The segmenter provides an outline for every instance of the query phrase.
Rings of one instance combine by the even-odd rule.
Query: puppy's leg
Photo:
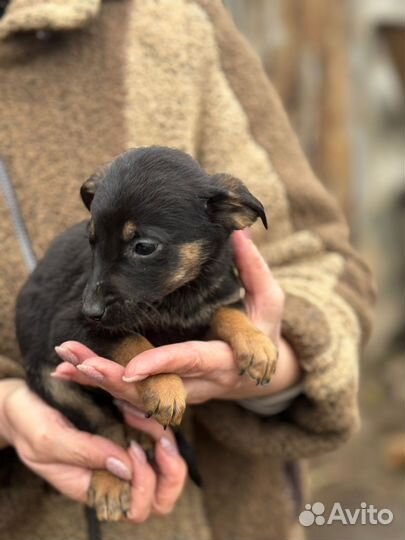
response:
[[[118,521],[125,517],[131,506],[131,488],[129,482],[121,480],[106,470],[97,470],[92,473],[90,485],[87,494],[87,504],[95,509],[97,516],[100,521]],[[116,423],[112,423],[98,430],[99,434],[108,439],[125,448],[128,446],[122,425]]]
[[[185,410],[186,402],[186,393],[182,380],[178,375],[170,374],[162,374],[151,376],[140,382],[135,383],[140,396],[143,402],[147,415],[152,416],[163,426],[178,426],[181,422]],[[147,339],[139,335],[134,335],[125,338],[115,347],[112,353],[112,359],[125,367],[135,355],[154,347]]]
[[[100,435],[113,441],[120,446],[127,447],[123,426],[113,419],[106,416],[105,412],[84,392],[80,386],[50,377],[50,368],[44,368],[41,373],[43,386],[47,391],[47,401],[63,413],[80,429]],[[90,485],[87,494],[87,504],[95,509],[99,521],[117,521],[125,516],[130,507],[130,484],[118,478],[105,470],[97,470],[92,473]]]
[[[131,490],[130,483],[118,478],[106,470],[97,470],[92,473],[90,485],[87,494],[87,504],[96,510],[97,518],[101,521],[118,521],[124,518],[129,510],[131,505]]]
[[[220,307],[212,317],[210,328],[210,337],[219,339],[229,344],[235,355],[241,374],[247,373],[258,384],[268,384],[275,371],[278,354],[277,348],[269,337],[266,336],[253,325],[245,313],[238,309],[233,307]]]

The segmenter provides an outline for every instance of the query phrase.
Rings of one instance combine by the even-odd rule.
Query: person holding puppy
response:
[[[132,483],[132,506],[126,522],[102,524],[102,539],[232,539],[255,540],[289,538],[300,508],[301,472],[299,460],[333,449],[357,428],[357,363],[360,346],[368,336],[373,293],[368,269],[348,243],[348,232],[340,211],[311,173],[279,102],[257,59],[235,29],[219,0],[88,1],[10,0],[0,20],[0,155],[0,207],[2,256],[0,278],[2,304],[0,356],[0,536],[12,540],[90,538],[96,535],[77,501],[84,503],[92,469],[105,469]],[[28,390],[14,333],[14,302],[23,281],[58,233],[86,216],[77,194],[85,176],[126,148],[156,144],[176,147],[194,156],[209,173],[224,171],[242,179],[267,208],[270,230],[252,229],[252,240],[240,231],[233,238],[236,263],[246,291],[245,304],[252,321],[279,346],[278,368],[269,387],[256,387],[250,380],[238,376],[230,349],[221,341],[181,343],[142,353],[124,369],[74,341],[61,344],[62,363],[56,371],[60,378],[103,388],[117,399],[128,423],[155,439],[156,468],[152,468],[136,442],[127,451],[105,439],[74,429],[65,418]],[[151,419],[145,419],[130,381],[165,372],[180,374],[186,385],[196,452],[204,483],[202,491],[186,480],[186,468],[170,430],[165,431]]]

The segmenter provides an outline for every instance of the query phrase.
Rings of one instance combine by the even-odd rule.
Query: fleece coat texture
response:
[[[239,177],[265,206],[270,223],[269,231],[254,226],[253,237],[287,296],[282,332],[294,350],[304,371],[303,391],[283,414],[264,419],[232,402],[214,401],[191,407],[190,434],[197,452],[204,483],[203,491],[189,484],[172,514],[164,518],[152,518],[138,527],[123,523],[102,525],[103,540],[286,540],[296,518],[299,470],[293,463],[335,448],[358,427],[357,391],[359,350],[369,333],[373,291],[367,267],[349,244],[348,231],[341,213],[312,172],[289,125],[286,115],[258,60],[238,31],[219,0],[11,0],[0,23],[0,155],[8,174],[35,257],[40,259],[56,234],[88,215],[79,200],[79,185],[99,166],[127,148],[157,144],[180,148],[194,156],[209,173],[225,172]],[[55,492],[21,463],[11,447],[0,452],[0,537],[9,540],[87,540],[86,523],[82,507]],[[0,193],[0,306],[0,378],[24,376],[14,331],[14,303],[28,271],[17,237],[9,205]]]

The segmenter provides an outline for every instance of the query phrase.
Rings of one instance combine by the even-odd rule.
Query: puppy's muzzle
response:
[[[98,282],[93,286],[88,286],[85,291],[82,308],[82,312],[84,316],[90,319],[95,320],[101,320],[105,314],[106,310],[106,305],[103,293],[102,292],[102,282]]]

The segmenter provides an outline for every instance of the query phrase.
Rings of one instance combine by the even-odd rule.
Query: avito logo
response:
[[[326,525],[330,525],[334,523],[340,523],[343,525],[388,525],[393,521],[394,516],[392,511],[386,508],[378,510],[374,505],[369,505],[363,501],[359,508],[352,510],[343,508],[339,502],[334,503],[332,508],[328,515],[325,515],[325,507],[323,503],[319,502],[314,503],[305,505],[305,509],[299,514],[299,521],[301,525],[308,527],[314,524],[319,526]]]

